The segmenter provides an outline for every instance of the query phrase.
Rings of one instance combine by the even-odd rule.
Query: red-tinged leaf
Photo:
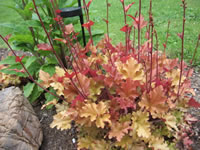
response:
[[[59,15],[58,15],[53,19],[58,22],[62,21],[63,18]]]
[[[200,107],[200,103],[196,102],[196,101],[193,97],[189,100],[188,105],[195,108],[199,108]]]
[[[140,28],[141,29],[147,26],[148,22],[143,20],[145,19],[144,18],[141,14],[140,19],[140,24],[139,21],[139,16],[136,18],[130,15],[127,15],[130,17],[134,20],[133,24],[136,29],[138,29],[138,24]]]
[[[179,38],[183,39],[183,34],[182,33],[178,33],[176,34],[180,37]]]
[[[93,77],[99,76],[97,74],[97,71],[95,70],[90,69],[89,72],[89,74]]]
[[[94,25],[94,22],[90,20],[90,21],[82,25],[84,27],[88,29],[89,28]]]
[[[93,0],[90,0],[86,6],[88,8],[89,8],[91,3]]]
[[[96,72],[98,71],[94,70],[88,68],[88,69],[85,70],[81,73],[84,75],[88,75],[88,74],[93,77],[94,77],[98,76]]]
[[[5,36],[7,37],[4,38],[7,42],[9,39],[12,35],[13,34],[9,34]]]
[[[19,70],[17,69],[8,69],[10,70],[17,71],[15,72],[25,73],[24,69]]]
[[[71,106],[74,107],[75,107],[77,102],[79,101],[80,102],[84,102],[84,98],[80,95],[79,95],[73,100],[72,101]]]
[[[52,48],[49,44],[45,43],[40,43],[42,44],[38,44],[37,47],[39,50],[50,51],[52,50]]]
[[[140,87],[140,83],[138,81],[134,81],[129,78],[124,82],[122,82],[120,87],[116,89],[117,93],[121,96],[119,97],[126,98],[130,98],[132,101],[139,96],[140,96],[140,93],[138,92],[137,87]]]
[[[163,42],[163,47],[166,48],[166,44],[164,43]]]
[[[125,7],[125,12],[127,13],[130,8],[134,3],[135,5],[135,2],[132,2],[132,3]]]
[[[63,12],[59,9],[57,9],[56,12],[57,14],[61,14],[59,13]]]
[[[102,20],[106,22],[107,25],[109,22],[109,21],[105,19]]]
[[[136,107],[136,105],[132,99],[126,98],[116,97],[115,99],[118,103],[120,107],[120,109],[122,109],[126,111],[127,111],[128,107],[129,108],[135,109]]]
[[[91,38],[86,45],[84,53],[87,53],[88,52],[90,47],[92,43],[92,42]]]
[[[127,60],[130,59],[131,56],[129,54],[128,56],[124,56],[120,58],[120,59],[122,63],[126,63]]]
[[[125,26],[120,29],[120,31],[125,32],[125,33],[129,31],[129,28],[127,23]]]
[[[54,20],[58,22],[59,20],[59,18],[55,17]]]
[[[79,35],[79,32],[73,34],[72,38],[77,40],[77,36]]]
[[[111,50],[112,54],[114,52],[116,52],[116,48],[114,47],[113,46],[110,42],[107,41],[106,43],[106,47],[110,50]]]
[[[133,20],[137,22],[136,18],[129,14],[128,16],[132,18]]]
[[[190,114],[185,115],[185,118],[184,118],[187,123],[190,124],[191,124],[198,121],[198,119],[194,117]]]
[[[67,24],[69,25],[65,25],[65,34],[70,35],[73,31],[74,33],[74,29],[73,24]]]
[[[58,77],[57,80],[58,82],[63,83],[63,81],[64,77]]]
[[[186,137],[183,139],[183,143],[185,147],[190,147],[191,145],[192,143],[193,145],[193,141],[189,139],[188,135],[187,137]]]
[[[16,56],[16,60],[14,61],[19,62],[23,61],[22,60],[25,56],[24,55],[20,57],[18,56]]]
[[[71,74],[67,72],[65,73],[65,77],[72,79],[74,77],[75,73],[76,72],[72,72]]]
[[[120,0],[122,4],[123,2],[124,4],[124,0]]]
[[[59,41],[66,44],[68,42],[64,39],[60,38],[57,38],[53,40]]]
[[[149,31],[145,32],[145,38],[148,39],[149,39],[149,32],[147,32]]]

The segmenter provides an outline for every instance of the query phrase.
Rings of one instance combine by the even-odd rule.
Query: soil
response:
[[[40,148],[40,150],[75,150],[77,149],[76,142],[77,141],[76,134],[76,130],[73,126],[70,130],[65,131],[61,131],[54,128],[55,129],[50,128],[50,123],[51,123],[53,119],[53,115],[56,113],[55,109],[47,110],[45,109],[41,110],[41,106],[43,105],[43,101],[42,100],[35,103],[34,102],[33,107],[40,121],[43,132],[43,142]],[[194,132],[192,139],[194,144],[192,146],[192,150],[200,150],[200,109],[195,109],[193,108],[187,111],[199,120],[193,124],[192,123],[192,128]],[[193,75],[192,78],[192,86],[194,89],[196,94],[195,99],[200,102],[200,70],[196,70]],[[7,49],[0,49],[0,61],[3,56],[4,58],[9,54],[7,50]],[[186,150],[188,149],[184,149],[182,150]]]

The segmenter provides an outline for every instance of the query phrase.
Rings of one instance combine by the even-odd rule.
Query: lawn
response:
[[[13,0],[0,0],[0,24],[10,24],[8,23],[18,24],[22,18],[13,10],[2,5],[11,5],[15,6],[15,2],[14,4]],[[4,36],[13,32],[13,29],[5,27],[6,26],[0,26],[0,34],[2,34]],[[2,40],[0,40],[0,47],[6,47]]]
[[[163,49],[162,44],[165,40],[167,27],[167,24],[169,20],[171,21],[170,32],[169,30],[170,36],[168,42],[167,52],[172,57],[176,57],[180,55],[181,41],[179,37],[178,39],[177,33],[180,33],[182,30],[182,9],[180,6],[182,0],[173,1],[175,0],[153,0],[153,13],[155,25],[155,29],[157,30],[161,50]],[[187,0],[188,5],[186,17],[185,43],[185,59],[188,60],[192,57],[194,49],[196,45],[197,37],[200,32],[200,0]],[[109,0],[109,3],[111,3],[109,19],[110,24],[109,25],[110,31],[110,35],[113,40],[113,43],[117,43],[124,40],[124,34],[119,29],[124,26],[122,6],[119,0]],[[106,0],[93,0],[90,9],[91,14],[91,18],[96,24],[92,27],[98,30],[104,30],[106,33],[106,25],[102,18],[106,18]],[[0,0],[0,23],[11,23],[11,22],[16,24],[20,22],[21,18],[12,10],[1,5],[4,4],[14,4],[12,0]],[[142,13],[146,20],[148,20],[149,0],[142,0]],[[0,27],[0,33],[4,35],[4,36],[8,34],[13,32],[13,30],[5,27]],[[134,15],[138,8],[138,0],[135,0],[135,3],[129,11],[128,13]],[[125,0],[126,4],[127,5],[134,1],[131,0]],[[196,59],[200,59],[200,49],[196,58]],[[128,17],[128,23],[131,24],[132,22],[131,18]],[[0,47],[6,47],[2,43],[0,40]],[[144,28],[143,33],[144,37],[145,30]],[[100,39],[96,39],[97,42]]]
[[[161,51],[163,49],[162,44],[165,41],[168,22],[170,20],[171,23],[169,32],[170,36],[168,40],[168,45],[167,50],[171,57],[175,57],[179,56],[181,47],[181,40],[176,34],[182,32],[182,13],[181,0],[173,1],[175,0],[153,0],[153,12],[155,27],[157,31],[159,39],[160,47]],[[189,60],[192,56],[196,45],[198,34],[200,34],[200,0],[187,0],[188,6],[186,13],[186,19],[185,42],[185,59]],[[124,40],[124,34],[119,29],[124,26],[122,6],[119,0],[109,0],[110,4],[111,3],[109,20],[110,24],[110,35],[114,43],[117,43]],[[106,18],[106,1],[94,0],[91,6],[91,19],[95,21],[94,29],[101,29],[103,28],[106,32],[106,27],[104,22],[102,22],[102,18]],[[148,20],[149,0],[142,0],[142,13],[146,20]],[[128,13],[134,16],[135,13],[138,9],[138,0],[136,0],[135,3],[129,11]],[[133,0],[126,0],[126,5],[130,4]],[[200,49],[196,58],[196,59],[200,60],[200,53]],[[128,17],[129,25],[133,21]],[[145,29],[142,31],[145,32]]]

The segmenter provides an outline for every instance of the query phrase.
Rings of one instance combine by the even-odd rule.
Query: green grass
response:
[[[10,5],[15,6],[15,3],[11,0],[0,0],[0,24],[12,23],[15,24],[19,23],[22,19],[15,11],[11,9],[4,6],[2,5]],[[13,30],[9,28],[5,27],[2,27],[1,25],[0,30],[0,35],[1,33],[4,37],[5,36],[9,34],[12,34],[13,32]],[[0,38],[0,47],[6,47],[6,46]]]
[[[181,0],[173,1],[175,0],[153,0],[153,12],[155,27],[157,31],[161,50],[163,49],[162,45],[166,39],[166,35],[168,20],[172,21],[171,22],[170,29],[170,36],[168,40],[168,44],[167,51],[171,57],[175,57],[180,56],[181,46],[181,40],[176,34],[182,32],[182,17],[183,11],[181,5]],[[193,54],[196,45],[198,34],[200,34],[200,0],[187,0],[188,6],[186,13],[186,17],[185,40],[185,56],[184,56],[186,60],[190,60]],[[119,0],[109,0],[110,4],[111,3],[109,20],[110,24],[109,23],[110,31],[110,36],[113,40],[113,43],[117,43],[124,40],[124,34],[119,29],[124,26],[124,22],[122,6]],[[91,6],[91,20],[95,21],[94,29],[103,29],[106,33],[106,26],[102,19],[106,17],[106,5],[105,0],[94,0]],[[149,0],[142,0],[142,14],[148,22]],[[131,8],[128,13],[134,16],[135,13],[138,9],[138,0],[135,0],[135,4]],[[200,47],[196,59],[197,61],[200,66]],[[126,4],[127,5],[134,1],[131,0],[125,0]],[[130,25],[132,22],[131,18],[127,18]],[[143,29],[143,33],[146,31]],[[143,36],[144,38],[144,33]]]
[[[157,31],[159,39],[160,47],[161,51],[163,49],[162,44],[165,40],[168,20],[171,20],[170,35],[168,41],[167,53],[172,57],[180,56],[181,46],[181,40],[176,34],[182,32],[182,6],[180,8],[181,0],[153,0],[153,12],[155,27]],[[193,54],[196,45],[197,37],[200,32],[200,0],[187,0],[188,6],[186,13],[186,19],[185,42],[185,56],[184,56],[186,60],[190,60]],[[124,26],[124,21],[122,7],[120,0],[109,0],[109,3],[111,3],[109,19],[110,36],[113,40],[114,44],[121,42],[120,41],[124,42],[124,34],[119,29]],[[91,18],[96,24],[92,27],[98,30],[104,30],[106,34],[106,24],[103,20],[103,18],[106,18],[106,0],[94,0],[91,5],[90,10],[91,14]],[[2,4],[6,4],[6,5],[10,4],[15,5],[11,0],[1,0],[0,3],[0,23],[11,23],[18,24],[22,18],[11,9],[1,6]],[[142,13],[146,20],[148,20],[149,0],[142,0]],[[138,8],[138,0],[135,0],[135,3],[129,11],[128,14],[134,15]],[[0,27],[0,33],[5,36],[6,35],[13,32],[11,29]],[[199,47],[198,52],[196,59],[200,60],[200,49]],[[134,0],[125,0],[127,6],[129,4]],[[131,24],[132,22],[131,18],[128,17],[128,23]],[[5,47],[1,40],[0,42],[0,47]],[[144,38],[145,29],[143,29],[143,36]],[[96,42],[100,39],[96,38]],[[200,66],[200,61],[198,63]]]

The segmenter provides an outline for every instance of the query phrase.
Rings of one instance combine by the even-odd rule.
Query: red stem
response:
[[[156,39],[156,47],[157,51],[156,56],[156,79],[158,80],[159,73],[159,69],[158,62],[159,58],[158,54],[159,50],[159,45],[158,38],[156,30],[154,30],[155,35]]]
[[[180,74],[179,85],[178,90],[177,97],[179,97],[180,90],[182,77],[183,71],[183,64],[184,50],[184,36],[185,28],[185,24],[186,18],[185,20],[186,10],[186,5],[185,0],[182,0],[183,6],[183,20],[182,31],[183,29],[182,34],[182,39],[181,37],[182,41],[181,56],[181,61],[180,70]]]
[[[57,54],[53,46],[53,44],[49,34],[47,31],[41,18],[36,5],[35,0],[32,0],[35,8],[35,11],[37,15],[44,30],[46,34],[49,41],[51,48],[52,46],[52,51],[56,57],[56,58],[61,66],[65,71],[66,72],[67,72],[65,67],[64,66],[63,62],[61,60]]]
[[[154,26],[152,21],[152,25],[151,38],[151,53],[150,51],[151,60],[150,73],[150,89],[151,91],[152,78],[153,64],[153,34]]]
[[[140,24],[141,20],[141,0],[139,0],[139,17],[138,30],[138,62],[140,59],[140,36],[141,32],[140,34],[141,30],[140,32],[140,26],[141,22]]]
[[[125,5],[123,1],[122,3],[124,16],[124,21],[125,25],[127,25],[127,21],[125,9]],[[128,36],[126,31],[125,33],[125,40],[126,52],[126,56],[128,52],[127,41]]]
[[[77,66],[79,70],[80,71],[81,71],[79,67],[75,57],[72,51],[72,46],[74,50],[75,48],[74,49],[73,44],[69,44],[72,43],[69,41],[71,41],[67,35],[65,33],[64,29],[63,24],[60,24],[61,31],[63,32],[63,35],[66,41],[67,39],[68,42],[66,44],[70,50],[71,56],[72,54],[73,59]],[[80,87],[82,91],[83,92],[81,92],[71,78],[71,81],[72,83],[77,90],[80,95],[85,98],[87,97],[84,92],[82,87],[80,83],[80,81],[78,77],[77,72],[73,65],[73,63],[71,63],[72,65],[73,71],[74,69],[75,75],[76,77]]]
[[[166,39],[165,43],[166,47],[164,47],[164,54],[166,54],[166,49],[168,41],[169,34],[170,22],[169,20],[168,22],[168,26],[167,30]]]
[[[106,0],[107,8],[107,22],[109,18],[109,5],[108,0]],[[109,39],[109,27],[108,22],[106,23],[107,27],[107,31],[108,41]]]
[[[36,5],[35,2],[35,0],[33,0],[33,2],[35,9],[37,15],[39,19],[46,34],[50,44],[52,48],[52,50],[58,61],[61,66],[64,70],[66,72],[67,72],[66,68],[65,68],[63,63],[59,57],[58,56],[53,46],[53,44],[50,37],[49,33],[47,31],[41,18]],[[78,92],[82,95],[84,94],[82,93],[78,90]],[[79,89],[77,87],[75,85],[75,88]]]
[[[86,17],[87,22],[91,21],[90,20],[89,15],[89,7],[88,9],[85,1],[86,0],[83,0],[84,9]],[[91,27],[89,27],[88,30],[92,44],[93,45],[94,45],[93,40],[91,29]]]

